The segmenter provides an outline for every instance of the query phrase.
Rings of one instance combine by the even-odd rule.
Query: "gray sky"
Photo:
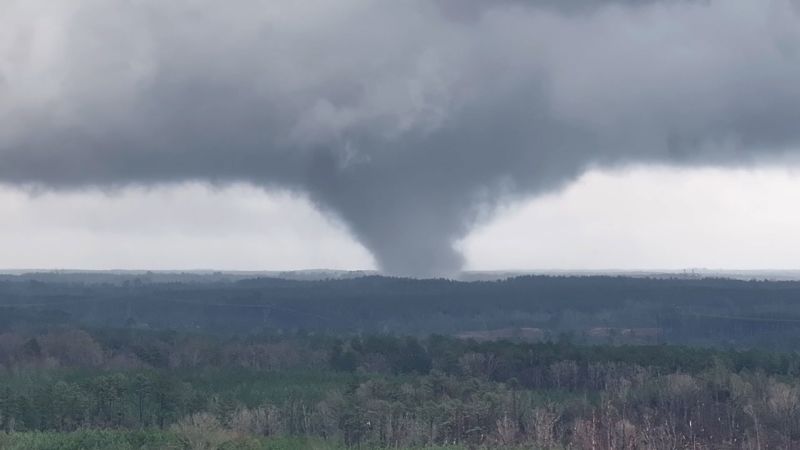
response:
[[[479,270],[529,269],[680,269],[700,267],[722,269],[797,269],[800,244],[800,213],[792,205],[800,204],[800,171],[771,168],[755,170],[678,170],[659,167],[620,172],[591,172],[559,193],[507,205],[494,217],[489,218],[458,244],[466,256],[467,268]],[[275,270],[317,268],[372,269],[376,266],[368,251],[351,237],[343,225],[317,212],[304,198],[284,193],[267,193],[248,185],[216,190],[196,184],[166,188],[125,190],[108,195],[96,192],[32,195],[7,188],[0,190],[0,244],[0,268],[169,269],[224,269]]]
[[[463,268],[510,268],[791,267],[789,229],[796,227],[791,172],[800,155],[800,5],[797,0],[506,0],[502,1],[248,0],[231,4],[207,0],[6,0],[0,4],[0,177],[4,234],[8,267],[212,267],[227,268],[374,267],[400,275],[450,275]]]

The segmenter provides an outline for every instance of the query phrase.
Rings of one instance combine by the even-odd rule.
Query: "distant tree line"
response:
[[[189,282],[149,282],[145,279],[118,283],[82,283],[67,276],[52,276],[41,279],[8,276],[0,278],[0,330],[74,325],[157,330],[180,330],[226,335],[258,334],[266,330],[289,332],[304,330],[332,334],[383,333],[424,336],[432,333],[450,335],[465,333],[496,335],[509,332],[502,330],[529,329],[528,339],[550,339],[569,332],[576,341],[591,344],[621,344],[664,343],[792,350],[800,345],[800,282],[743,281],[722,279],[658,279],[615,277],[561,277],[529,276],[489,282],[466,282],[404,279],[373,276],[339,280],[302,281],[263,278],[235,280],[210,276]]]

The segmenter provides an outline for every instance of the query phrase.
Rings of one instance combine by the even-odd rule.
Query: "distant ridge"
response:
[[[66,269],[9,269],[0,271],[0,276],[20,277],[40,281],[57,281],[91,283],[108,283],[115,284],[127,281],[158,282],[181,282],[236,281],[254,278],[273,278],[302,281],[309,281],[334,279],[350,279],[367,276],[378,276],[382,275],[379,271],[369,270],[348,270],[314,269],[275,271],[244,270],[236,271],[205,269],[175,270],[132,270],[122,269],[100,270]],[[720,278],[739,280],[800,281],[800,270],[779,269],[775,270],[724,270],[700,268],[696,269],[670,270],[524,270],[486,271],[465,271],[454,277],[455,281],[492,281],[532,275],[551,276],[604,276],[642,278],[681,279]]]

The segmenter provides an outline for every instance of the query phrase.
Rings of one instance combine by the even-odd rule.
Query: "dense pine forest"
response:
[[[659,279],[608,277],[524,277],[487,283],[366,277],[334,280],[230,279],[213,276],[164,281],[145,275],[90,278],[42,274],[4,277],[0,285],[0,449],[279,449],[332,448],[735,449],[800,448],[800,355],[795,350],[800,337],[800,283],[711,279]]]
[[[55,274],[0,275],[0,328],[72,325],[202,332],[221,335],[305,330],[334,334],[383,333],[424,337],[430,334],[464,334],[480,339],[523,334],[533,339],[553,339],[566,332],[578,341],[589,343],[667,343],[744,348],[753,347],[790,350],[800,347],[800,282],[716,279],[548,276],[527,276],[495,281],[462,282],[440,279],[425,280],[369,276],[346,279],[296,280],[273,278],[236,279],[222,275],[161,275]]]

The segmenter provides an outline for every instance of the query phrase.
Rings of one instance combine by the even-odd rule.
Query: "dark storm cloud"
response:
[[[557,189],[591,167],[644,163],[696,165],[743,165],[794,155],[800,136],[800,21],[797,3],[791,0],[657,1],[410,1],[406,2],[247,0],[232,7],[204,0],[121,2],[123,1],[17,1],[0,7],[0,182],[64,189],[204,180],[215,183],[245,181],[269,188],[288,188],[306,193],[320,208],[343,219],[387,272],[420,275],[452,273],[462,265],[453,244],[502,200]]]

